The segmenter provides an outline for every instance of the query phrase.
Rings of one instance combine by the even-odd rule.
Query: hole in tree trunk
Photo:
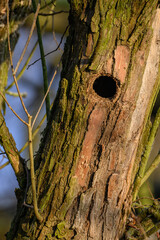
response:
[[[94,80],[93,88],[96,93],[101,97],[105,98],[109,98],[112,99],[115,95],[117,91],[117,84],[114,78],[110,76],[101,76],[97,78],[96,78],[95,82]]]

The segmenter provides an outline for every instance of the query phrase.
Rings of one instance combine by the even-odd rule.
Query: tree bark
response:
[[[36,219],[32,209],[21,206],[21,199],[19,199],[18,211],[7,239],[64,239],[85,240],[120,239],[124,233],[128,215],[131,207],[135,176],[140,163],[140,158],[148,132],[147,128],[153,103],[159,87],[159,61],[160,57],[159,44],[159,27],[160,13],[157,9],[158,1],[145,0],[137,1],[118,0],[110,1],[82,1],[70,0],[70,6],[69,25],[70,23],[69,35],[66,42],[63,58],[63,66],[60,85],[47,127],[44,132],[39,151],[35,159],[36,168],[38,205],[44,220],[41,224]],[[31,187],[28,192],[27,203],[32,204]]]

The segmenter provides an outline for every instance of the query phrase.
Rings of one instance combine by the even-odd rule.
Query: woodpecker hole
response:
[[[117,85],[116,81],[113,77],[109,76],[105,75],[107,76],[101,76],[97,78],[96,79],[93,84],[93,88],[96,93],[101,97],[105,98],[109,98],[112,99],[115,95],[117,91]]]

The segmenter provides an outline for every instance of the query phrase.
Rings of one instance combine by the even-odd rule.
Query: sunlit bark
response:
[[[101,1],[78,1],[74,0],[69,2],[71,8],[69,18],[70,29],[66,43],[63,58],[63,66],[59,90],[51,113],[50,120],[45,130],[38,154],[35,159],[36,168],[38,205],[44,220],[41,224],[36,220],[33,210],[21,206],[21,201],[19,197],[19,206],[15,220],[7,239],[73,239],[77,240],[94,239],[119,239],[123,236],[132,201],[132,193],[135,175],[139,165],[141,151],[143,147],[145,133],[153,100],[157,93],[159,72],[159,10],[156,11],[158,1],[125,1]],[[32,203],[31,189],[29,189],[27,203]]]

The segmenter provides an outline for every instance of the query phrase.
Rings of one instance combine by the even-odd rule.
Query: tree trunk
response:
[[[39,151],[35,159],[37,183],[38,206],[43,217],[43,223],[37,221],[32,209],[21,206],[21,198],[20,198],[16,217],[6,239],[49,239],[100,240],[104,239],[108,240],[119,239],[123,236],[132,201],[132,195],[135,175],[138,169],[144,143],[147,136],[147,126],[154,99],[157,94],[159,83],[159,61],[160,57],[159,42],[160,12],[156,10],[158,1],[149,0],[133,1],[122,0],[106,1],[99,0],[95,1],[81,1],[71,0],[69,20],[70,27],[63,57],[63,66],[59,90],[51,113],[50,120],[45,130]],[[31,187],[28,192],[27,203],[32,204]]]

